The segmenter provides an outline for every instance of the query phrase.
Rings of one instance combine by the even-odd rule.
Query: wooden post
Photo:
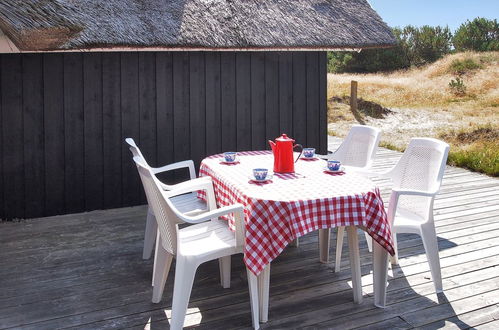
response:
[[[351,86],[350,103],[350,107],[351,111],[355,118],[360,124],[365,125],[365,123],[362,118],[362,117],[358,111],[357,92],[357,85],[358,85],[357,81],[351,81]]]
[[[350,105],[352,113],[356,114],[358,109],[357,100],[357,85],[358,85],[357,81],[351,81],[351,88],[350,101]]]

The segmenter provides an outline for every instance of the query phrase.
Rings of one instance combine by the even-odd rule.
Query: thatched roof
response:
[[[307,48],[316,49],[383,47],[393,45],[395,41],[389,28],[365,0],[137,0],[0,0],[0,28],[22,51],[125,47],[150,47],[212,49],[260,49],[264,48],[295,49]]]

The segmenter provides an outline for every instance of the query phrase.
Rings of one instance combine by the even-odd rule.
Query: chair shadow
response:
[[[224,329],[223,309],[236,310],[234,316],[235,320],[231,320],[231,327],[244,327],[251,328],[251,315],[249,295],[245,267],[242,260],[242,255],[232,255],[231,287],[226,289],[220,286],[218,260],[213,260],[202,264],[197,270],[184,323],[184,329],[200,328],[213,329]],[[159,330],[170,329],[171,309],[175,271],[175,266],[173,261],[168,277],[161,302],[156,305],[151,302],[147,312],[142,313],[141,327],[153,330]]]
[[[406,276],[404,272],[404,266],[400,266],[400,261],[398,265],[390,265],[392,276],[388,277],[387,298],[387,306],[393,303],[404,303],[405,300],[409,304],[413,303],[417,308],[412,312],[407,313],[401,312],[398,316],[411,326],[435,329],[450,326],[445,322],[450,322],[460,329],[467,329],[471,326],[460,319],[446,295],[445,291],[448,286],[454,284],[450,279],[442,278],[444,291],[440,293],[436,293],[429,269],[423,273],[413,274]],[[407,258],[425,255],[425,251],[419,236],[414,234],[398,234],[399,260]],[[438,244],[440,252],[457,246],[456,243],[438,236]],[[424,276],[425,281],[420,279],[416,279],[415,283],[409,283],[408,276],[412,277],[411,282],[418,276]],[[443,318],[441,320],[431,321],[431,319],[434,315],[438,315]],[[416,263],[428,263],[426,257],[423,261],[419,261]],[[410,267],[413,265],[409,264],[405,266]]]
[[[185,328],[201,328],[218,329],[238,327],[251,329],[251,316],[246,278],[241,255],[234,255],[232,259],[233,267],[231,289],[220,288],[218,276],[218,263],[214,261],[201,265],[197,272],[192,291]],[[412,326],[411,322],[416,322],[427,315],[434,316],[435,314],[445,316],[444,320],[438,320],[430,323],[430,328],[440,328],[451,322],[459,328],[470,328],[467,323],[460,320],[444,292],[436,295],[432,280],[428,276],[429,272],[404,274],[404,268],[397,265],[390,268],[387,291],[387,313],[390,313],[391,305],[396,304],[415,305],[414,312],[407,313],[402,310],[398,315],[403,321]],[[268,324],[261,324],[262,328],[293,328],[293,322],[282,324],[281,315],[288,318],[295,308],[299,314],[303,305],[299,299],[288,303],[276,303],[272,306],[272,296],[279,292],[292,291],[293,287],[289,283],[280,285],[279,280],[289,281],[289,277],[294,277],[290,283],[299,282],[300,270],[297,269],[295,274],[271,274],[271,282],[269,320]],[[148,313],[143,313],[143,324],[149,329],[169,329],[169,321],[175,269],[172,265],[161,304],[152,304]],[[331,273],[331,268],[334,268],[334,262],[316,267],[321,272],[327,272],[332,278],[336,289],[345,294],[339,294],[335,304],[352,304],[348,280],[334,280],[335,276],[345,277],[345,272],[350,273],[348,267],[348,245],[346,241],[343,248],[344,254],[342,260],[345,266],[341,273]],[[426,254],[418,235],[399,234],[400,260]],[[363,233],[359,231],[359,240],[361,252],[361,259],[371,259]],[[288,262],[289,256],[302,254],[298,248],[290,247],[274,262]],[[451,241],[438,237],[440,251],[458,246]],[[363,276],[370,276],[373,265],[368,262],[362,266]],[[228,313],[234,312],[230,321],[219,315],[226,308]],[[334,252],[335,235],[332,235],[330,258],[334,260]],[[324,296],[323,300],[326,307],[331,298]],[[369,294],[364,298],[372,297],[363,304],[371,303],[373,294]],[[452,281],[444,279],[444,290]],[[208,304],[202,300],[213,301],[213,304]],[[425,263],[425,260],[418,260],[418,263]],[[227,298],[217,298],[226,294]],[[277,321],[277,325],[273,325],[273,321]]]

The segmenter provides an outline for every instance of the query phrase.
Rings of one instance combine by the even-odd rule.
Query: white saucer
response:
[[[239,163],[239,160],[236,158],[234,161],[228,162],[223,159],[220,162],[221,164],[230,165]]]
[[[272,180],[273,176],[274,175],[267,175],[267,177],[263,180],[258,180],[252,176],[248,176],[248,179],[253,182],[258,183],[265,183]]]
[[[340,168],[339,169],[335,171],[331,170],[330,169],[326,167],[323,169],[325,172],[332,173],[336,173],[345,172],[345,170],[344,166],[340,166]]]
[[[319,160],[319,158],[315,156],[313,157],[307,157],[303,156],[299,158],[306,161],[312,161]]]

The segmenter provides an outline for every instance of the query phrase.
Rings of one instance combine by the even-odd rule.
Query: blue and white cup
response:
[[[304,148],[303,150],[303,154],[305,158],[314,158],[315,156],[315,148]]]
[[[225,162],[229,163],[237,161],[236,160],[237,152],[225,152],[224,155]]]
[[[253,175],[255,179],[255,180],[260,181],[264,181],[267,177],[268,173],[268,169],[264,168],[256,168],[254,169],[253,170]]]
[[[328,160],[327,164],[327,168],[331,171],[339,171],[341,166],[341,162],[336,160]]]

